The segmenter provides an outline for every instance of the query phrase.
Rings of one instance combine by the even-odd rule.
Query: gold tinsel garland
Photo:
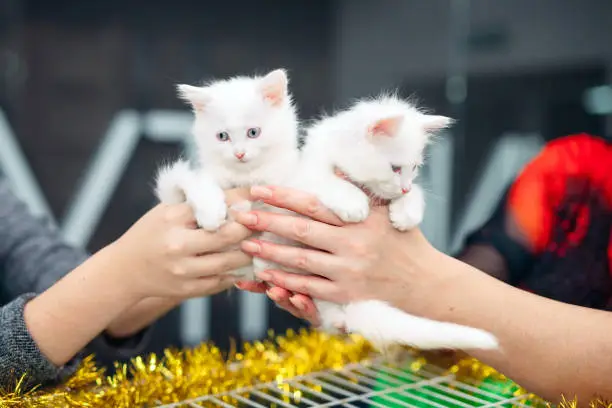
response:
[[[193,349],[177,350],[167,349],[161,359],[155,354],[135,358],[128,364],[115,364],[116,372],[113,376],[105,376],[105,371],[97,367],[92,356],[85,358],[79,369],[67,382],[55,388],[24,391],[24,378],[19,379],[10,392],[0,390],[0,407],[14,408],[57,407],[131,407],[173,403],[205,395],[216,394],[251,386],[255,384],[275,381],[280,383],[285,379],[327,369],[339,369],[348,364],[367,361],[372,355],[373,348],[360,336],[338,337],[315,331],[301,330],[298,334],[290,330],[283,336],[274,337],[272,333],[267,341],[246,343],[238,353],[234,346],[227,356],[212,344],[204,344]],[[472,358],[464,358],[450,366],[448,370],[460,379],[464,377],[481,381],[490,380],[509,381],[505,376]],[[588,405],[592,408],[612,408],[612,403],[597,399]],[[417,371],[429,361],[423,355],[416,359],[411,370]],[[517,386],[516,395],[525,395],[525,400],[540,401],[540,399]],[[559,408],[578,408],[577,401],[563,398]],[[233,403],[230,397],[224,397],[226,403]]]

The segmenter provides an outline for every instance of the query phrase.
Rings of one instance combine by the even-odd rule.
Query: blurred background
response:
[[[609,137],[612,133],[612,1],[608,0],[306,0],[217,1],[157,0],[153,1],[1,0],[0,5],[0,167],[37,214],[49,216],[61,227],[66,239],[93,252],[112,241],[154,204],[151,179],[158,164],[183,152],[191,115],[175,96],[174,85],[237,74],[261,73],[279,67],[287,67],[302,119],[345,105],[353,98],[371,95],[385,89],[399,88],[405,96],[416,95],[423,105],[459,122],[432,147],[422,181],[430,195],[424,230],[436,246],[449,252],[457,247],[466,233],[486,219],[508,182],[547,140],[579,131]],[[258,297],[234,292],[207,299],[192,300],[157,323],[149,352],[211,339],[226,349],[230,338],[240,340],[264,337],[268,328],[280,331],[303,324]]]

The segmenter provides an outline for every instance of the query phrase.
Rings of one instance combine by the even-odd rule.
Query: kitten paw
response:
[[[194,213],[198,226],[203,229],[210,232],[215,232],[225,223],[227,215],[227,208],[225,202],[218,202],[217,200],[213,200],[206,203],[206,205],[192,205],[194,208]]]
[[[335,213],[342,221],[350,223],[355,223],[364,221],[369,216],[369,202],[368,198],[365,194],[357,195],[353,195],[345,197],[338,194],[331,194],[327,197],[320,198],[325,206]]]
[[[425,209],[424,200],[420,189],[412,192],[405,196],[393,201],[389,206],[389,219],[393,226],[398,230],[403,232],[411,229],[419,225],[423,220]]]
[[[412,229],[417,226],[422,222],[423,218],[423,214],[413,210],[406,210],[402,205],[400,209],[394,207],[392,203],[389,208],[389,217],[392,224],[397,230],[404,232]]]

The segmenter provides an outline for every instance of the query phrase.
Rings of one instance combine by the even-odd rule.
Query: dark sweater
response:
[[[31,299],[51,286],[63,276],[75,268],[87,258],[87,254],[64,243],[57,230],[46,223],[33,217],[25,206],[11,191],[6,180],[0,178],[0,303],[0,342],[0,387],[19,377],[24,373],[28,374],[29,384],[44,384],[58,382],[73,372],[78,365],[80,357],[89,351],[85,350],[64,367],[57,367],[43,355],[31,337],[25,325],[23,314],[24,305]],[[118,358],[130,357],[142,351],[146,336],[144,332],[133,338],[111,341],[102,335],[93,341],[90,348],[110,352]]]

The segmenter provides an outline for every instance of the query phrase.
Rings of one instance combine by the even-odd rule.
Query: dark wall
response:
[[[479,177],[492,146],[505,132],[538,133],[546,140],[583,132],[606,137],[605,117],[590,114],[584,109],[583,96],[585,91],[606,82],[606,65],[595,61],[589,64],[557,67],[543,70],[518,70],[514,72],[469,73],[467,77],[467,97],[461,106],[451,106],[446,97],[445,78],[418,81],[408,80],[402,85],[404,95],[416,94],[423,105],[440,113],[454,117],[458,121],[453,127],[456,139],[454,155],[451,221],[454,225]]]

